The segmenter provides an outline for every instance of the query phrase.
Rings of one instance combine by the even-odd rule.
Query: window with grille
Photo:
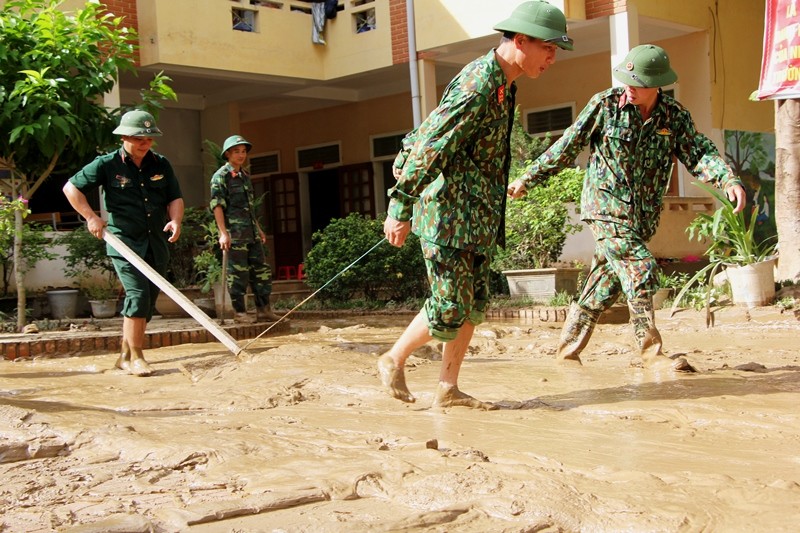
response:
[[[253,176],[258,176],[278,173],[280,170],[280,164],[279,155],[276,151],[275,153],[266,154],[250,157],[250,174]]]
[[[394,159],[402,147],[402,140],[406,134],[400,132],[399,134],[380,136],[376,136],[371,139],[372,157],[373,160],[381,160],[389,158]]]
[[[353,18],[353,28],[355,33],[362,33],[371,31],[376,29],[376,12],[374,7],[369,7],[369,4],[373,4],[374,0],[351,0],[351,9],[353,9],[352,20]]]
[[[299,149],[297,153],[298,161],[298,169],[302,170],[317,169],[322,169],[332,165],[337,165],[341,163],[340,150],[340,144],[333,144]]]
[[[530,134],[536,136],[542,136],[548,133],[555,135],[562,133],[566,128],[570,126],[573,120],[574,109],[572,105],[569,105],[531,111],[526,114],[526,131]]]

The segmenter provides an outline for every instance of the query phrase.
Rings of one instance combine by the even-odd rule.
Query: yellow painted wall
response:
[[[171,64],[252,74],[313,79],[329,79],[380,68],[391,65],[391,37],[388,2],[376,2],[368,5],[376,11],[376,30],[358,34],[354,30],[353,15],[358,10],[350,5],[334,19],[326,22],[325,36],[331,46],[317,45],[311,42],[311,15],[289,11],[288,6],[293,4],[308,8],[308,2],[284,1],[285,9],[258,8],[257,32],[233,31],[231,11],[238,4],[216,0],[138,0],[141,65]],[[297,35],[307,35],[307,39],[299,40]]]
[[[252,153],[280,151],[281,172],[296,172],[296,148],[336,142],[341,142],[343,164],[363,163],[370,160],[370,151],[369,136],[374,135],[383,135],[402,130],[409,130],[412,126],[410,95],[406,93],[372,100],[356,104],[352,104],[306,113],[273,119],[243,123],[241,132],[253,145]],[[341,124],[347,124],[348,128],[343,128]]]
[[[708,47],[704,54],[696,54],[694,60],[708,61],[712,70],[711,86],[712,94],[711,102],[713,127],[719,129],[759,131],[773,131],[773,109],[770,103],[748,101],[749,94],[758,88],[763,41],[765,2],[761,0],[645,0],[627,0],[636,5],[640,15],[706,29],[708,33]]]
[[[417,32],[418,49],[422,50],[494,34],[493,26],[510,16],[513,10],[523,2],[516,0],[417,0],[414,7]],[[547,0],[563,11],[569,20],[580,20],[585,18],[584,0]]]

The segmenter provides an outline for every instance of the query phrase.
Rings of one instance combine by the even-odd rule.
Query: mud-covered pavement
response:
[[[0,362],[0,532],[121,531],[257,532],[452,531],[797,531],[800,516],[800,323],[791,312],[781,315],[775,307],[749,310],[729,308],[716,312],[716,327],[706,330],[704,314],[684,311],[671,318],[662,310],[657,317],[667,354],[683,353],[701,372],[693,375],[657,375],[642,368],[631,349],[628,325],[600,324],[585,353],[583,369],[560,368],[553,361],[560,325],[488,322],[477,329],[458,383],[463,391],[502,407],[494,411],[430,408],[440,365],[434,342],[410,358],[406,379],[418,402],[404,405],[382,391],[375,363],[412,317],[316,321],[293,320],[293,333],[261,339],[248,348],[253,360],[240,363],[218,343],[198,344],[150,350],[145,353],[157,373],[150,378],[136,378],[111,369],[117,354]]]

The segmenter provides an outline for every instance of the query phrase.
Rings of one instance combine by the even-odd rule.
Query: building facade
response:
[[[311,245],[311,235],[334,219],[355,212],[376,216],[386,210],[386,189],[392,185],[390,166],[403,135],[435,107],[444,85],[466,64],[500,42],[491,25],[505,18],[522,0],[339,0],[335,18],[325,19],[324,45],[312,41],[312,3],[300,0],[105,0],[109,11],[123,17],[138,31],[140,76],[123,76],[114,103],[133,104],[150,73],[165,72],[180,97],[163,111],[158,124],[165,133],[156,149],[169,157],[180,178],[188,206],[208,205],[208,182],[215,165],[202,146],[206,138],[219,144],[230,134],[241,133],[253,144],[250,169],[259,192],[265,194],[264,213],[275,267],[300,264]],[[552,0],[567,16],[575,52],[558,51],[557,62],[537,80],[520,79],[517,99],[525,128],[534,134],[559,133],[570,123],[593,94],[614,84],[610,71],[634,45],[654,42],[667,50],[680,80],[667,89],[692,112],[699,130],[711,137],[723,151],[724,131],[773,132],[772,106],[747,99],[758,86],[765,4],[759,0]],[[660,229],[653,243],[655,255],[678,257],[695,250],[681,230],[698,211],[714,206],[691,184],[691,176],[682,167],[676,172]],[[577,258],[591,255],[591,238],[585,235],[572,254]]]

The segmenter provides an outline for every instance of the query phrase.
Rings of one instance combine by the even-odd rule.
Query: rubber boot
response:
[[[670,368],[675,371],[688,372],[696,372],[695,368],[683,357],[669,358],[662,351],[662,339],[655,325],[655,317],[651,297],[633,299],[628,301],[631,323],[633,327],[635,340],[638,347],[645,366],[651,368]]]
[[[141,348],[131,348],[131,359],[129,372],[134,375],[142,377],[150,376],[153,372],[152,368],[149,365],[144,358]]]
[[[282,318],[273,312],[272,312],[270,304],[263,305],[265,306],[257,308],[257,316],[258,320],[264,320],[268,322],[276,322]]]
[[[566,364],[573,364],[582,365],[579,355],[588,343],[594,328],[599,318],[599,313],[586,310],[580,307],[577,303],[573,302],[570,307],[559,341],[557,352],[557,359],[559,363]]]
[[[131,354],[129,345],[127,340],[123,338],[121,345],[121,353],[114,365],[118,369],[126,371],[130,371],[130,360]]]

